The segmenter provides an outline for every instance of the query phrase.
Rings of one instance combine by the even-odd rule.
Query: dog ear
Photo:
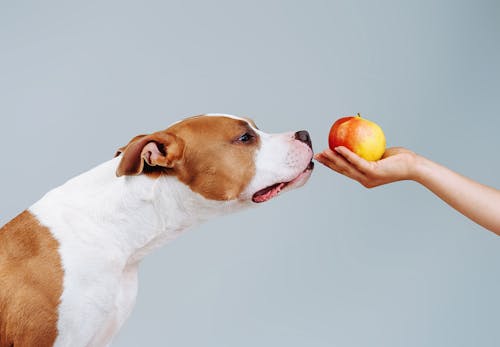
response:
[[[158,132],[148,135],[139,135],[133,138],[126,146],[122,147],[116,152],[115,156],[123,155],[116,171],[117,177],[124,176],[138,175],[144,172],[146,164],[148,168],[158,167],[158,169],[173,168],[176,162],[182,158],[184,149],[184,142],[179,138],[172,134],[164,132]]]

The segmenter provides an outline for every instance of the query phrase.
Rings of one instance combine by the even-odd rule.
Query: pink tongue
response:
[[[257,203],[265,202],[265,201],[269,200],[274,197],[277,196],[285,184],[286,183],[281,183],[272,189],[262,194],[257,195],[253,197],[253,201]]]

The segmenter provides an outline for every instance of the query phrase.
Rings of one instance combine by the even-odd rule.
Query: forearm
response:
[[[412,179],[420,183],[430,190],[452,207],[475,222],[499,235],[500,235],[500,190],[485,186],[448,169],[423,157],[419,156],[417,157],[414,173]]]

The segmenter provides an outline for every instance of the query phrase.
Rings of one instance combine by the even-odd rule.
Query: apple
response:
[[[349,116],[338,119],[332,126],[329,133],[329,146],[331,150],[339,146],[344,146],[363,158],[369,161],[375,161],[380,159],[384,153],[386,144],[385,136],[379,125],[371,121],[361,117],[358,112],[357,116]]]

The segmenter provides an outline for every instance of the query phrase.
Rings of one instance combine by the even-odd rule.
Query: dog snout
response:
[[[297,131],[294,136],[296,140],[300,141],[306,144],[312,149],[312,144],[310,136],[308,132],[309,131],[303,130],[299,131]]]

